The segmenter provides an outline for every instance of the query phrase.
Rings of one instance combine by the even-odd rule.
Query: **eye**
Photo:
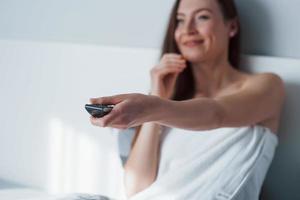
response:
[[[177,24],[182,23],[183,23],[184,20],[179,18],[177,18],[176,21]]]
[[[207,15],[201,15],[197,17],[199,18],[197,19],[202,20],[207,20],[211,18]]]
[[[184,23],[184,19],[178,18],[176,20],[176,25],[182,25]]]

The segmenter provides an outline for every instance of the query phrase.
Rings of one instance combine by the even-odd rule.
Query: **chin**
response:
[[[183,56],[188,62],[195,63],[201,62],[205,60],[206,58],[206,56],[202,54],[197,53],[196,55],[196,53],[190,54],[192,53],[187,54],[184,53],[182,54]]]
[[[205,51],[203,50],[205,49],[191,48],[181,48],[181,53],[186,60],[193,63],[195,62],[199,62],[206,59],[207,55]]]

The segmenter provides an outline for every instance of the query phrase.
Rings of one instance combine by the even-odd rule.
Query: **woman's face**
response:
[[[188,61],[192,62],[202,62],[206,60],[215,59],[227,53],[229,38],[234,36],[236,32],[236,28],[235,23],[231,22],[226,22],[223,17],[222,13],[216,0],[181,0],[179,7],[177,11],[177,26],[175,32],[175,39],[181,53]]]

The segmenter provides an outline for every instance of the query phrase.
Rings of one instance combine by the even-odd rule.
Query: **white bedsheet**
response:
[[[1,189],[0,192],[0,200],[114,200],[109,198],[100,195],[86,194],[81,193],[67,194],[50,195],[45,192],[27,188],[16,188],[12,189]]]
[[[30,199],[39,200],[53,200],[54,196],[48,194],[44,192],[32,189],[26,188],[15,188],[13,189],[1,189],[0,192],[0,200],[32,200]]]

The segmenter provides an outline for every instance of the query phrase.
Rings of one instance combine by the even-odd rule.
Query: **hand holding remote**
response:
[[[112,110],[114,106],[112,105],[95,104],[87,104],[86,103],[85,108],[92,116],[96,118],[100,118],[106,115],[107,114]]]
[[[109,114],[106,113],[105,115],[99,114],[104,117],[96,118],[91,116],[90,120],[93,125],[101,127],[109,127],[122,129],[126,129],[132,127],[138,126],[146,122],[151,121],[156,121],[159,116],[163,113],[161,109],[165,106],[161,106],[162,99],[156,96],[150,95],[146,95],[138,93],[132,93],[130,94],[122,94],[111,96],[102,97],[96,98],[91,98],[90,101],[92,105],[98,104],[103,105],[114,105]],[[103,107],[100,109],[104,111]]]

